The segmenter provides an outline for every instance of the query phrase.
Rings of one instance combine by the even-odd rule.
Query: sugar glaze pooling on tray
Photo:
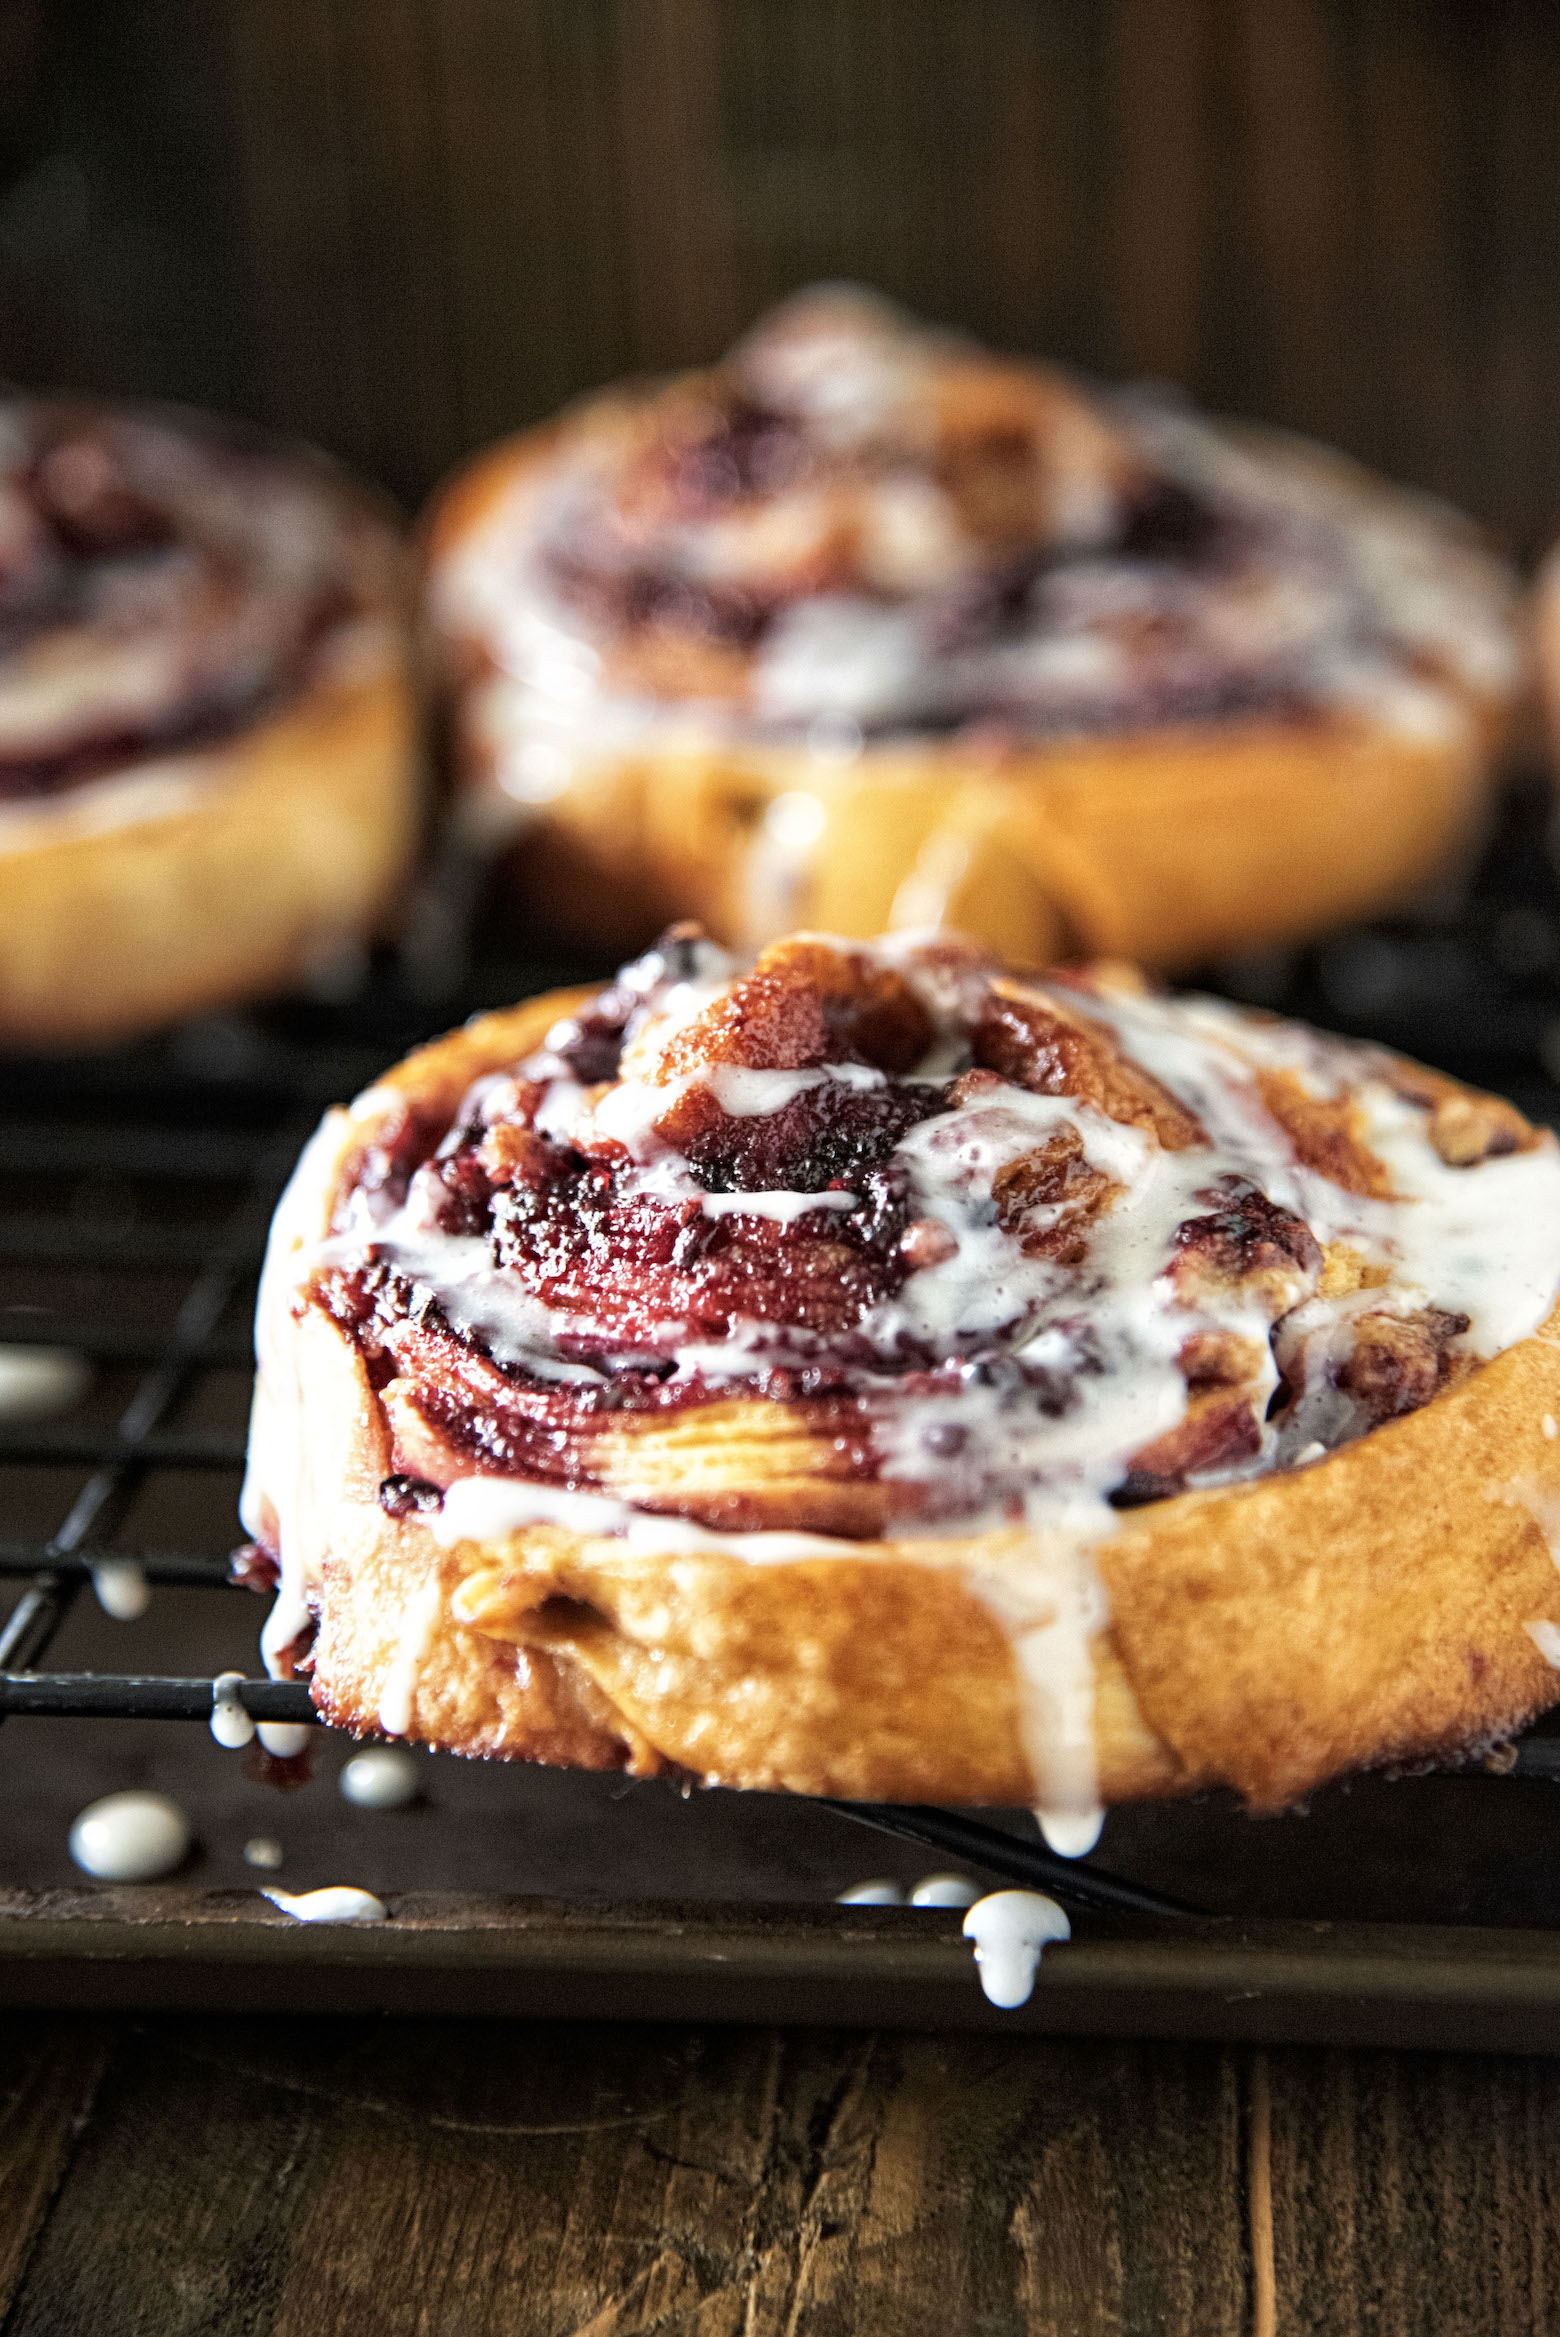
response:
[[[387,1921],[388,1910],[378,1896],[353,1886],[328,1886],[301,1894],[292,1894],[275,1887],[266,1888],[260,1893],[283,1913],[302,1923],[368,1925]]]
[[[641,961],[513,1071],[479,1079],[446,1126],[419,1126],[374,1089],[353,1109],[364,1143],[329,1236],[296,1252],[290,1232],[342,1152],[340,1115],[305,1157],[279,1219],[268,1273],[302,1283],[391,1375],[397,1438],[418,1449],[417,1475],[385,1482],[383,1501],[415,1503],[444,1544],[544,1521],[660,1553],[715,1547],[759,1564],[861,1550],[876,1534],[936,1544],[983,1533],[1002,1538],[1000,1562],[961,1550],[964,1578],[1009,1634],[1021,1683],[1036,1800],[1061,1841],[1081,1848],[1095,1817],[1091,1641],[1108,1619],[1092,1551],[1138,1503],[1301,1464],[1417,1404],[1537,1328],[1560,1282],[1560,1152],[1507,1107],[1471,1098],[1396,1058],[1206,1000],[1151,997],[1107,974],[1017,979],[950,939],[776,944],[752,975],[703,940],[680,934]],[[701,1520],[697,1498],[644,1507],[592,1467],[592,1429],[626,1406],[666,1412],[745,1394],[810,1403],[854,1458],[838,1514],[743,1531]],[[250,1489],[268,1491],[281,1525],[282,1593],[266,1635],[268,1661],[280,1663],[317,1597],[290,1460],[258,1413]],[[416,1380],[421,1339],[482,1360],[509,1409],[473,1446]],[[439,1592],[410,1604],[381,1704],[381,1726],[405,1734]],[[845,1001],[798,1061],[772,1060],[820,981]],[[770,1061],[735,1061],[721,1051],[738,1011],[776,1016]]]

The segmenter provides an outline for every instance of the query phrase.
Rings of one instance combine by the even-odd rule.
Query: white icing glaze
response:
[[[701,1084],[708,1086],[723,1111],[735,1117],[763,1116],[776,1112],[799,1095],[833,1082],[862,1092],[884,1086],[885,1074],[873,1066],[844,1063],[809,1070],[793,1071],[764,1070],[726,1064],[713,1065],[698,1075]]]
[[[85,1358],[68,1350],[6,1343],[0,1346],[0,1419],[19,1423],[53,1417],[74,1407],[91,1384],[92,1368]]]
[[[1556,1566],[1560,1570],[1560,1485],[1523,1475],[1500,1487],[1490,1489],[1490,1498],[1525,1510],[1540,1530]]]
[[[389,1736],[405,1736],[411,1729],[421,1668],[430,1648],[442,1605],[442,1588],[436,1574],[420,1586],[406,1603],[395,1653],[383,1683],[378,1711],[379,1727]]]
[[[282,1722],[260,1722],[257,1731],[259,1742],[265,1751],[277,1759],[295,1759],[304,1751],[310,1741],[312,1731],[309,1724]]]
[[[1020,1724],[1033,1778],[1051,1813],[1084,1816],[1096,1807],[1098,1784],[1094,1743],[1094,1683],[1092,1641],[1108,1620],[1108,1605],[1091,1550],[1114,1521],[1102,1501],[1095,1517],[1080,1502],[1077,1520],[1035,1526],[1022,1553],[968,1564],[963,1579],[1001,1623],[1010,1638],[1020,1686]]]
[[[354,1756],[341,1771],[338,1785],[343,1796],[357,1807],[379,1811],[406,1808],[420,1795],[422,1770],[415,1757],[401,1747],[372,1747]]]
[[[705,1193],[700,1197],[703,1214],[717,1219],[730,1216],[758,1216],[780,1224],[790,1224],[817,1210],[852,1212],[861,1205],[854,1194],[827,1192],[810,1193],[781,1190]]]
[[[261,1274],[256,1313],[257,1374],[251,1412],[246,1468],[239,1509],[246,1532],[273,1550],[280,1570],[279,1587],[261,1634],[261,1655],[272,1676],[287,1676],[292,1646],[309,1625],[320,1574],[323,1508],[307,1481],[302,1425],[307,1404],[290,1333],[292,1292],[328,1231],[331,1189],[337,1164],[360,1130],[397,1105],[389,1091],[369,1090],[349,1112],[331,1111],[305,1147],[274,1214]]]
[[[902,1885],[891,1880],[875,1878],[863,1882],[839,1894],[836,1903],[841,1905],[898,1906],[905,1903],[905,1895]]]
[[[523,1361],[534,1374],[563,1382],[596,1380],[600,1374],[559,1354],[555,1345],[561,1321],[492,1261],[490,1245],[479,1237],[452,1237],[408,1222],[416,1207],[416,1200],[373,1236],[376,1258],[412,1282],[438,1289],[453,1327],[485,1344],[499,1361]],[[320,1246],[311,1259],[311,1266],[358,1262],[364,1249],[361,1236],[345,1233]]]
[[[1301,1025],[1263,1022],[1217,1000],[1113,997],[1089,1003],[1088,1012],[1116,1029],[1127,1049],[1197,1113],[1223,1153],[1275,1201],[1304,1217],[1321,1243],[1344,1242],[1391,1270],[1393,1294],[1407,1306],[1428,1303],[1470,1316],[1466,1347],[1484,1358],[1501,1352],[1536,1329],[1554,1302],[1560,1271],[1560,1152],[1548,1135],[1532,1150],[1484,1159],[1473,1169],[1443,1163],[1425,1137],[1425,1114],[1371,1073],[1372,1052],[1323,1041]],[[1393,1200],[1352,1193],[1287,1154],[1243,1073],[1251,1067],[1298,1072],[1325,1095],[1335,1092],[1338,1073],[1349,1071],[1364,1141],[1392,1173]],[[1299,1309],[1292,1328],[1308,1327]]]
[[[211,1734],[224,1749],[239,1750],[249,1745],[255,1737],[256,1726],[237,1694],[245,1675],[234,1670],[217,1675],[213,1683],[213,1700],[210,1724]]]
[[[939,1873],[920,1879],[909,1893],[909,1904],[915,1907],[941,1909],[965,1909],[976,1903],[982,1895],[980,1887],[963,1874]]]
[[[982,1990],[990,2002],[1002,2009],[1015,2009],[1029,2000],[1044,1946],[1071,1939],[1070,1921],[1063,1909],[1049,1896],[1024,1890],[1004,1890],[978,1899],[968,1910],[962,1927],[965,1938],[972,1939]]]
[[[1076,1810],[1037,1809],[1034,1814],[1038,1828],[1048,1846],[1056,1855],[1067,1858],[1083,1858],[1095,1848],[1103,1830],[1105,1811],[1096,1805]]]
[[[100,1561],[91,1568],[94,1591],[101,1609],[115,1620],[126,1622],[138,1620],[147,1610],[151,1595],[140,1565],[129,1559]]]
[[[72,1823],[69,1840],[72,1859],[86,1872],[102,1880],[126,1882],[151,1880],[174,1871],[187,1857],[192,1839],[187,1819],[176,1803],[162,1794],[140,1790],[116,1793],[88,1805]]]
[[[284,1861],[283,1846],[272,1837],[254,1837],[245,1842],[242,1853],[245,1863],[263,1870],[275,1870],[280,1868]]]
[[[821,1557],[864,1557],[871,1547],[844,1539],[787,1531],[736,1533],[709,1529],[681,1517],[640,1510],[614,1497],[559,1489],[521,1479],[475,1476],[456,1480],[446,1489],[442,1508],[428,1520],[437,1540],[448,1548],[465,1541],[497,1540],[537,1523],[555,1524],[585,1536],[622,1536],[629,1548],[647,1555],[707,1552],[731,1554],[751,1563],[778,1563]]]
[[[373,1894],[355,1887],[333,1886],[297,1895],[274,1888],[266,1889],[261,1894],[282,1912],[302,1923],[356,1924],[376,1924],[387,1920],[388,1911],[383,1902]]]

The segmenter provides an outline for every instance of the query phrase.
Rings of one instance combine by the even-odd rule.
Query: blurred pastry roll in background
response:
[[[501,852],[529,904],[553,931],[630,944],[672,915],[697,914],[726,940],[753,945],[799,923],[851,935],[956,923],[1020,959],[1108,949],[1168,965],[1288,940],[1398,901],[1458,863],[1478,836],[1504,726],[1523,676],[1514,579],[1459,516],[1305,442],[1201,419],[1168,393],[1110,390],[925,329],[871,295],[825,287],[783,305],[712,371],[609,392],[477,458],[438,499],[429,524],[430,610],[451,702],[460,820],[480,848]]]
[[[14,399],[0,404],[0,1044],[71,1046],[114,1038],[287,986],[379,928],[418,840],[418,716],[409,673],[409,606],[403,545],[383,506],[323,458],[234,424],[178,410]]]

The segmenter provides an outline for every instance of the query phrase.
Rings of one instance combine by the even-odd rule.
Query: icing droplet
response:
[[[404,1808],[419,1796],[422,1769],[413,1754],[398,1747],[381,1747],[362,1752],[345,1764],[338,1783],[343,1796],[358,1807],[380,1811]]]
[[[261,1869],[274,1870],[282,1866],[284,1853],[280,1843],[269,1837],[255,1837],[245,1843],[242,1854],[246,1863]]]
[[[296,1895],[274,1888],[265,1890],[262,1895],[283,1912],[301,1922],[321,1923],[373,1924],[387,1920],[388,1911],[382,1901],[370,1893],[353,1887],[335,1886]]]
[[[1081,1810],[1037,1809],[1034,1814],[1038,1828],[1050,1849],[1058,1856],[1071,1859],[1084,1857],[1095,1847],[1102,1833],[1105,1814],[1103,1808],[1097,1806]]]
[[[225,1749],[236,1750],[246,1747],[255,1737],[255,1725],[240,1701],[238,1690],[243,1684],[244,1675],[236,1670],[219,1674],[213,1682],[213,1707],[209,1726],[215,1741]]]
[[[400,1637],[382,1689],[377,1718],[380,1728],[389,1736],[406,1736],[411,1729],[421,1668],[429,1650],[440,1613],[442,1598],[441,1584],[435,1574],[415,1594],[404,1608]]]
[[[964,1936],[972,1940],[982,1988],[989,2001],[1003,2009],[1015,2009],[1028,2001],[1044,1946],[1053,1941],[1065,1941],[1071,1937],[1070,1921],[1062,1908],[1047,1895],[1020,1890],[1006,1890],[983,1897],[968,1909],[963,1926]]]
[[[1542,1432],[1546,1439],[1553,1440],[1560,1435],[1560,1425],[1554,1415],[1545,1413],[1542,1420]]]
[[[982,1896],[980,1888],[966,1876],[944,1873],[925,1877],[914,1886],[909,1896],[911,1906],[926,1908],[968,1908]]]
[[[839,1894],[836,1903],[842,1905],[903,1905],[906,1898],[901,1884],[888,1879],[874,1878],[863,1882]]]
[[[1550,1620],[1540,1619],[1526,1622],[1523,1627],[1545,1660],[1553,1667],[1560,1671],[1560,1627]]]
[[[277,1759],[294,1759],[304,1751],[310,1741],[311,1729],[307,1723],[261,1722],[258,1727],[259,1741],[264,1750]]]
[[[109,1881],[144,1881],[173,1872],[189,1853],[191,1838],[188,1822],[179,1806],[167,1797],[150,1791],[124,1791],[96,1801],[79,1813],[70,1830],[69,1845],[74,1862],[90,1875]]]
[[[0,1346],[0,1420],[19,1422],[46,1419],[70,1409],[84,1395],[93,1378],[90,1366],[82,1356],[63,1349],[8,1345]]]
[[[134,1560],[100,1562],[91,1569],[95,1594],[102,1610],[114,1620],[128,1622],[139,1619],[147,1610],[150,1594],[142,1569]]]

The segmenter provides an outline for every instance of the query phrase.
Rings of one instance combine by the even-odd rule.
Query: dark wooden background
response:
[[[709,356],[779,292],[822,275],[863,277],[1011,347],[1049,351],[1107,372],[1173,377],[1207,401],[1316,432],[1465,502],[1524,552],[1560,529],[1560,6],[1545,0],[0,0],[0,369],[27,383],[57,380],[224,403],[322,439],[413,500],[467,448],[610,375]]]
[[[0,2309],[7,2337],[786,2337],[1552,2337],[1560,2310],[1560,2198],[1553,2167],[1560,2064],[1467,2058],[800,2032],[191,2019],[130,2025],[53,2015],[0,2021]]]

